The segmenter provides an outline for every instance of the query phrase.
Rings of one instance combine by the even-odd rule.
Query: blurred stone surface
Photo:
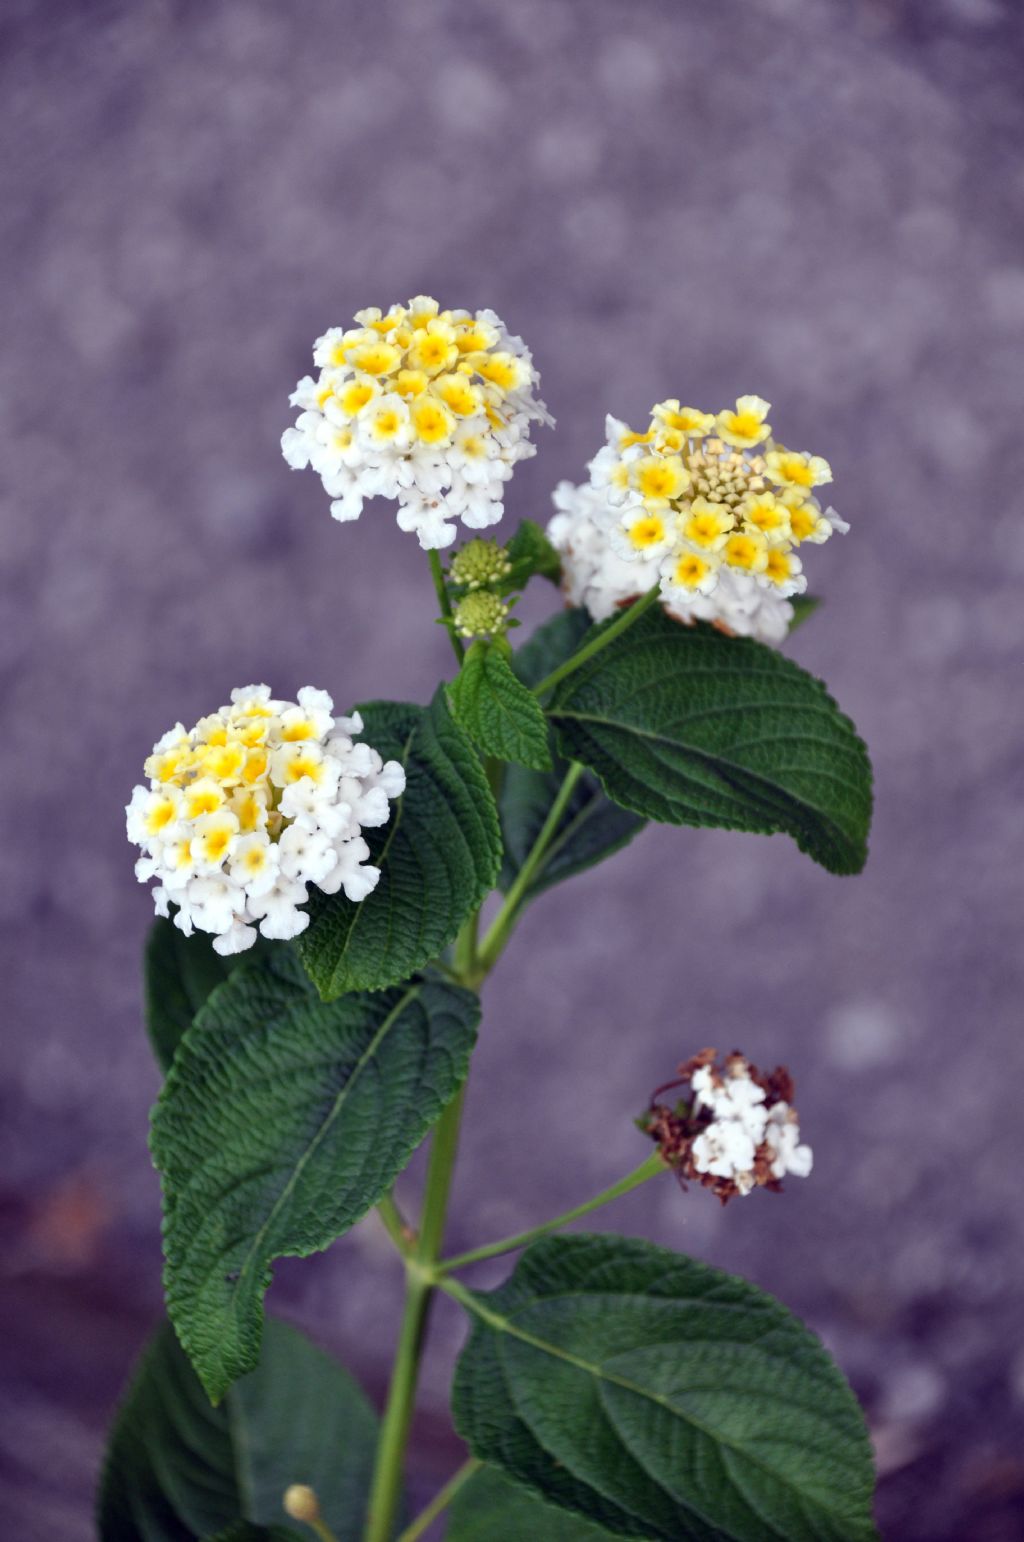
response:
[[[630,1118],[682,1056],[708,1042],[794,1067],[814,1179],[725,1210],[664,1182],[624,1202],[606,1221],[743,1272],[775,1291],[824,1334],[865,1398],[878,1434],[884,1534],[911,1542],[1022,1537],[1024,1377],[1020,1351],[1020,746],[1017,707],[1021,644],[1024,285],[1022,15],[1012,0],[726,0],[708,7],[663,0],[343,0],[5,4],[0,21],[1,175],[7,309],[2,348],[5,765],[0,907],[8,998],[0,1091],[6,1408],[0,1435],[4,1528],[23,1542],[88,1538],[94,1473],[119,1384],[160,1307],[158,1193],[144,1143],[157,1078],[140,1026],[139,956],[149,904],[133,881],[121,810],[155,735],[216,705],[241,681],[327,685],[341,704],[378,695],[423,699],[448,663],[421,554],[383,507],[340,529],[314,477],[289,474],[276,445],[313,336],[363,306],[428,291],[455,305],[492,305],[532,344],[559,427],[514,481],[509,514],[544,517],[555,481],[582,473],[608,410],[635,420],[666,394],[714,404],[751,389],[772,398],[781,435],[829,456],[851,535],[814,554],[813,587],[827,603],[792,645],[855,718],[875,754],[878,807],[869,869],[854,882],[819,873],[787,843],[704,832],[647,833],[611,864],[540,900],[489,988],[451,1235],[457,1247],[528,1224],[605,1184],[644,1154]],[[396,1272],[371,1222],[319,1260],[280,1266],[272,1306],[314,1329],[380,1395],[399,1296]],[[415,1479],[428,1492],[454,1461],[443,1406],[460,1320],[440,1304]]]

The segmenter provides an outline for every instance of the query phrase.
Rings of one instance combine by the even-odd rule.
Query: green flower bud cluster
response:
[[[471,592],[500,583],[511,574],[512,565],[506,549],[493,540],[477,538],[471,540],[454,555],[449,568],[449,576],[452,583]]]
[[[456,633],[463,638],[490,637],[503,636],[507,630],[510,605],[498,595],[483,589],[468,593],[455,607],[452,617]]]

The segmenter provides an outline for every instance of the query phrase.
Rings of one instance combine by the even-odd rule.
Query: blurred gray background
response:
[[[492,983],[469,1109],[451,1241],[461,1247],[531,1223],[603,1186],[645,1155],[631,1119],[680,1058],[709,1042],[793,1067],[814,1178],[728,1208],[662,1181],[601,1220],[741,1271],[773,1290],[824,1334],[866,1402],[878,1442],[884,1535],[924,1542],[1024,1538],[1019,932],[1022,918],[1017,695],[1022,639],[1024,27],[1013,0],[360,0],[5,3],[0,17],[3,250],[5,832],[0,847],[5,986],[0,1153],[6,1411],[0,1431],[4,1529],[24,1542],[86,1539],[101,1439],[123,1378],[161,1307],[158,1188],[146,1155],[147,1111],[159,1083],[141,1027],[139,957],[150,914],[124,839],[122,808],[153,739],[178,717],[189,723],[247,680],[329,686],[341,706],[376,695],[424,699],[449,661],[421,552],[382,506],[339,528],[315,477],[288,472],[277,445],[314,336],[359,308],[429,291],[452,306],[494,306],[532,345],[558,426],[514,479],[508,513],[545,519],[556,480],[581,477],[608,410],[637,421],[666,394],[715,406],[749,390],[769,396],[778,433],[830,457],[849,537],[811,555],[812,586],[827,602],[791,646],[854,717],[873,750],[878,788],[872,855],[864,877],[839,881],[814,868],[785,839],[651,830],[611,863],[538,901]],[[399,1274],[373,1221],[317,1260],[281,1266],[269,1301],[343,1357],[379,1399],[399,1302]],[[444,1408],[460,1314],[442,1301],[417,1432],[415,1486],[429,1494],[459,1458]],[[524,607],[537,620],[558,603],[547,589]]]

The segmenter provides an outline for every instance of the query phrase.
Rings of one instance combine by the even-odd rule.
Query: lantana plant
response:
[[[639,431],[611,417],[585,483],[560,485],[548,531],[526,519],[507,540],[471,533],[498,525],[514,464],[533,452],[532,427],[550,424],[529,352],[493,312],[449,311],[420,296],[324,333],[291,400],[299,413],[282,438],[287,463],[320,475],[335,519],[347,524],[386,499],[425,550],[453,665],[428,703],[352,702],[359,686],[346,679],[342,712],[320,684],[281,700],[267,684],[242,685],[190,729],[178,722],[154,747],[126,814],[157,913],[145,960],[148,1031],[166,1079],[152,1116],[151,1152],[162,1181],[167,1314],[130,1385],[113,1430],[97,1508],[103,1542],[286,1538],[342,1542],[629,1539],[842,1542],[871,1538],[872,1463],[862,1414],[842,1375],[814,1335],[779,1302],[744,1280],[646,1241],[564,1227],[655,1179],[678,1188],[681,1203],[731,1202],[812,1174],[787,1068],[761,1072],[738,1050],[683,1043],[660,1088],[621,1087],[622,1117],[636,1119],[639,1165],[566,1213],[453,1255],[445,1247],[448,1199],[484,985],[529,904],[622,848],[649,822],[788,837],[831,874],[855,874],[865,863],[872,781],[865,747],[822,685],[778,650],[809,609],[803,565],[808,549],[849,528],[818,496],[832,478],[827,461],[777,442],[764,399],[750,394],[717,413],[662,400]],[[380,1415],[346,1371],[263,1309],[275,1259],[319,1253],[359,1222],[383,1227],[406,1285],[389,1388]],[[455,1371],[451,1415],[466,1458],[419,1514],[407,1496],[407,1450],[431,1305],[441,1294],[462,1308],[470,1331]],[[515,602],[528,583],[560,585],[566,603],[515,649]],[[395,1183],[425,1139],[431,1144],[419,1205],[398,1207]],[[505,1283],[483,1291],[475,1265],[507,1257]]]

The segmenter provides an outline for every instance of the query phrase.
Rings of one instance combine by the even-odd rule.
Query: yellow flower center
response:
[[[664,522],[658,515],[649,515],[637,520],[629,529],[629,538],[633,546],[639,550],[645,550],[662,542],[665,536],[665,527]]]
[[[710,565],[703,559],[695,554],[687,553],[680,558],[676,566],[674,575],[676,583],[684,587],[697,587],[710,571]]]

